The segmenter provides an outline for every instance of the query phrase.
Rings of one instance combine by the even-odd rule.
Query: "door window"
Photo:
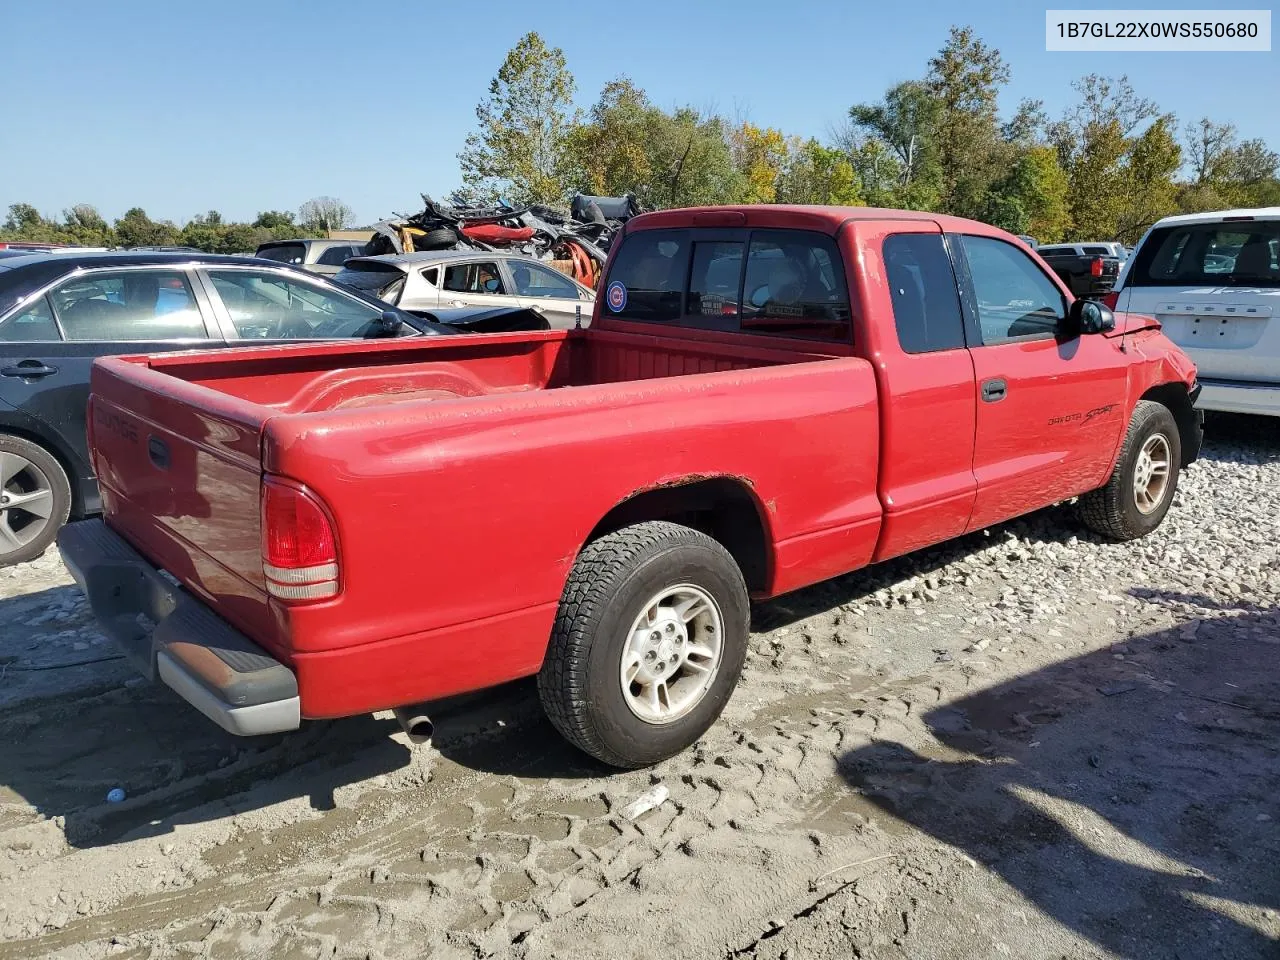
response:
[[[575,300],[579,299],[578,289],[574,283],[554,270],[534,264],[528,264],[518,261],[509,261],[515,291],[518,296],[534,298],[555,298]]]
[[[204,323],[185,273],[172,270],[132,270],[88,274],[66,281],[49,295],[68,341],[160,341],[208,338]]]
[[[208,276],[227,310],[240,337],[271,339],[338,339],[367,336],[373,329],[382,314],[377,307],[338,293],[273,273],[248,270],[208,270]]]
[[[965,235],[960,239],[968,264],[980,327],[983,345],[1019,339],[1054,336],[1065,315],[1065,301],[1059,289],[1025,253],[1008,243],[991,238]]]
[[[885,237],[883,252],[898,340],[904,352],[914,354],[963,348],[965,344],[963,321],[952,264],[941,234],[899,234]]]
[[[47,297],[41,297],[22,311],[8,318],[0,327],[0,342],[45,342],[61,340]]]
[[[449,265],[444,271],[443,290],[460,293],[502,295],[507,293],[496,262],[474,262]]]

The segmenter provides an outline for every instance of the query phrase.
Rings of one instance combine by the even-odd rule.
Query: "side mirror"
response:
[[[1072,322],[1072,327],[1082,335],[1087,334],[1098,334],[1115,329],[1115,316],[1111,310],[1097,301],[1085,299],[1077,299],[1072,304],[1069,315]]]

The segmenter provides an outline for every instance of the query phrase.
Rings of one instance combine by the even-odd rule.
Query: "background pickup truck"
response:
[[[590,329],[357,344],[343,343],[98,360],[92,373],[92,443],[106,517],[65,527],[58,544],[99,619],[146,676],[159,677],[228,731],[249,734],[295,729],[303,718],[330,718],[395,707],[412,733],[427,726],[415,704],[536,674],[542,700],[556,727],[578,747],[614,766],[649,765],[690,745],[718,717],[739,677],[749,631],[749,598],[767,598],[1079,495],[1085,523],[1110,538],[1135,538],[1155,529],[1169,508],[1180,471],[1200,449],[1193,364],[1144,316],[1117,320],[1102,304],[1077,300],[1013,237],[978,223],[917,212],[759,206],[659,212],[631,220],[612,252]]]
[[[1098,245],[1041,245],[1036,252],[1064,282],[1075,296],[1085,298],[1101,297],[1112,289],[1120,273],[1122,261],[1110,253],[1108,248]]]

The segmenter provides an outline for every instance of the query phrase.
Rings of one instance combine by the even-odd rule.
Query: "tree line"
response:
[[[476,110],[477,122],[458,156],[465,198],[473,201],[564,206],[575,192],[603,195],[633,194],[649,209],[725,203],[818,203],[927,210],[978,219],[1043,240],[1117,240],[1131,244],[1156,220],[1172,213],[1280,204],[1280,156],[1260,139],[1241,139],[1233,124],[1206,118],[1184,123],[1136,91],[1126,77],[1084,76],[1073,84],[1074,100],[1059,118],[1050,118],[1039,101],[1023,100],[1010,116],[1000,117],[997,101],[1011,79],[1007,62],[968,27],[955,27],[918,78],[894,84],[876,102],[853,104],[824,138],[802,137],[694,105],[660,108],[627,76],[611,80],[587,109],[575,107],[577,86],[563,53],[531,31],[509,51]],[[264,210],[252,223],[228,222],[214,210],[182,225],[152,219],[136,207],[110,225],[87,203],[65,211],[61,219],[43,217],[31,204],[13,204],[0,229],[0,238],[110,246],[184,245],[215,252],[249,251],[265,240],[322,235],[352,222],[351,208],[331,197],[319,197],[293,212]]]
[[[1005,119],[998,114],[997,102],[1011,75],[1003,56],[967,27],[955,27],[919,78],[892,85],[877,102],[853,104],[823,141],[689,106],[663,110],[627,76],[612,80],[587,110],[575,109],[576,84],[562,51],[530,32],[509,52],[476,111],[478,123],[459,155],[465,193],[479,201],[561,204],[576,191],[608,195],[633,193],[650,209],[716,203],[808,203],[866,205],[924,210],[975,218],[1045,241],[1084,239],[1133,242],[1157,219],[1174,213],[1280,204],[1279,156],[1262,139],[1241,140],[1234,125],[1205,118],[1184,124],[1136,91],[1126,77],[1084,76],[1073,84],[1075,99],[1061,117],[1050,118],[1039,101],[1025,100]]]
[[[6,218],[0,226],[0,239],[97,247],[184,246],[215,253],[240,253],[254,251],[259,244],[275,239],[290,239],[302,237],[324,237],[328,231],[342,229],[353,221],[351,207],[332,197],[318,197],[304,203],[296,213],[278,210],[261,211],[252,222],[228,222],[216,209],[196,216],[180,227],[169,220],[153,221],[141,207],[134,207],[112,223],[107,222],[92,204],[78,204],[64,211],[60,218],[47,218],[29,203],[10,204]]]

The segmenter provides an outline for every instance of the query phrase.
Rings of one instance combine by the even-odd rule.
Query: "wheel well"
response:
[[[1182,383],[1166,383],[1148,390],[1141,399],[1160,403],[1170,410],[1178,426],[1183,454],[1181,466],[1186,467],[1189,462],[1189,457],[1195,448],[1196,417],[1188,391]]]
[[[84,505],[81,496],[78,473],[72,466],[64,452],[56,445],[38,433],[10,425],[0,426],[0,435],[13,436],[37,445],[48,453],[61,466],[67,479],[71,497],[70,506],[70,514],[72,519],[82,516]]]
[[[757,498],[742,482],[728,478],[710,478],[648,490],[634,495],[613,508],[592,530],[588,542],[626,526],[646,521],[663,520],[682,524],[707,534],[727,549],[737,562],[749,591],[763,591],[767,587],[770,559],[768,539]]]

